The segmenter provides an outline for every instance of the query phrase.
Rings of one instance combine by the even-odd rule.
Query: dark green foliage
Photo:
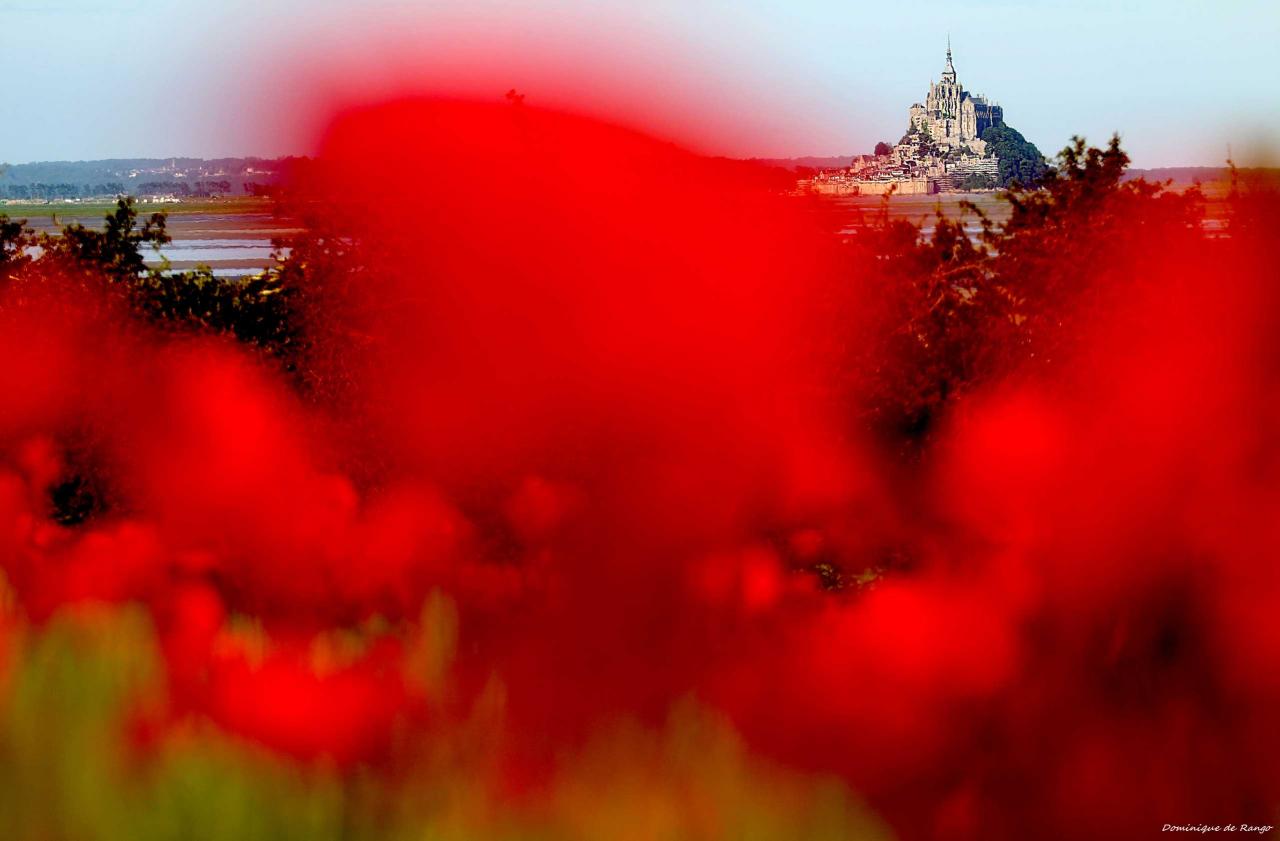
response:
[[[291,354],[295,333],[290,321],[289,302],[291,291],[283,286],[281,271],[267,272],[248,278],[220,278],[204,267],[184,272],[168,272],[166,262],[155,268],[147,266],[146,248],[157,249],[170,241],[164,213],[156,213],[140,224],[133,198],[120,198],[114,211],[106,215],[103,230],[93,230],[76,223],[64,227],[60,235],[43,234],[36,236],[20,222],[12,222],[0,215],[0,265],[35,262],[39,270],[28,274],[29,281],[74,278],[87,285],[103,284],[120,294],[157,324],[172,329],[189,329],[230,334],[242,341],[256,345],[279,358],[288,369],[294,364]],[[37,262],[24,255],[25,247],[38,245],[43,254]]]
[[[981,139],[988,144],[987,154],[997,156],[999,163],[998,187],[1009,187],[1016,183],[1024,185],[1035,185],[1048,168],[1043,156],[1034,144],[1030,143],[1016,130],[1005,124],[998,124],[987,128],[981,135]]]
[[[286,316],[282,347],[287,349],[288,367],[297,374],[297,384],[314,400],[339,400],[360,376],[358,362],[332,344],[316,342],[314,337],[339,335],[349,337],[372,336],[376,321],[387,317],[386,311],[361,292],[371,279],[366,258],[379,234],[366,229],[365,215],[345,208],[306,203],[292,205],[287,197],[281,208],[301,223],[303,233],[274,241],[278,260],[262,276],[263,296],[279,295],[282,300],[281,314]]]
[[[963,229],[964,220],[938,217],[932,237],[922,238],[918,226],[883,215],[852,243],[874,259],[859,261],[880,267],[871,287],[883,301],[857,300],[858,308],[875,303],[882,333],[880,344],[870,343],[867,358],[851,364],[863,372],[857,384],[866,424],[898,442],[902,452],[915,456],[949,407],[977,387],[1020,368],[1056,364],[1107,306],[1112,289],[1148,273],[1144,267],[1167,257],[1171,244],[1199,240],[1204,211],[1202,195],[1195,188],[1179,194],[1142,179],[1122,180],[1128,160],[1115,137],[1105,149],[1091,148],[1077,137],[1041,177],[1039,188],[1016,184],[1000,196],[1012,205],[1008,221],[997,225],[969,202],[961,206],[979,218],[983,230],[975,239]]]
[[[29,260],[23,250],[32,243],[33,232],[26,225],[25,220],[10,220],[8,216],[0,213],[0,268],[8,268]]]
[[[921,155],[937,150],[931,133],[927,126],[910,125],[898,142],[900,144],[914,144]]]
[[[142,309],[158,323],[232,334],[235,338],[261,347],[283,360],[291,368],[290,348],[295,336],[289,320],[289,291],[282,286],[279,274],[267,272],[246,278],[225,279],[216,277],[205,267],[182,273],[153,273],[140,277],[135,288],[135,296]]]
[[[916,144],[917,155],[924,156],[937,152],[937,147],[929,129],[926,125],[911,135],[911,138]]]
[[[44,234],[38,237],[37,243],[51,260],[68,262],[89,270],[98,272],[112,282],[135,282],[147,269],[142,251],[143,245],[156,249],[172,240],[166,232],[166,221],[164,213],[155,213],[139,227],[133,197],[119,199],[115,211],[106,215],[104,228],[100,231],[89,229],[78,223],[65,226],[60,235]]]
[[[874,154],[877,156],[885,156],[891,154],[892,150],[892,146],[888,143],[884,141],[879,141],[874,148]]]
[[[963,191],[986,190],[993,189],[998,186],[998,178],[984,173],[968,173],[957,185],[958,189]]]
[[[1189,235],[1200,236],[1204,217],[1204,197],[1196,187],[1180,193],[1167,190],[1167,184],[1123,178],[1129,159],[1114,136],[1105,149],[1090,147],[1079,137],[1058,154],[1056,165],[1045,173],[1036,189],[1017,185],[1005,195],[1011,206],[1011,216],[999,231],[987,230],[986,241],[996,253],[991,260],[993,272],[1018,284],[1020,326],[1028,343],[1037,345],[1040,359],[1049,360],[1078,333],[1076,319],[1087,324],[1094,310],[1105,310],[1106,292],[1133,277],[1149,277],[1151,264],[1167,259],[1171,246],[1188,241]]]

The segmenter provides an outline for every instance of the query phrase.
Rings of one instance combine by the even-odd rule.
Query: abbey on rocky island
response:
[[[966,91],[958,81],[948,37],[945,67],[940,80],[931,84],[924,103],[910,105],[907,132],[887,151],[881,143],[875,155],[857,155],[846,168],[819,171],[801,187],[820,194],[847,195],[873,195],[891,192],[902,195],[995,189],[1009,184],[1015,177],[1029,184],[1044,171],[1044,161],[1038,150],[1004,122],[1003,108],[983,97]]]

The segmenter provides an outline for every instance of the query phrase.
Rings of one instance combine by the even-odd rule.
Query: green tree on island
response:
[[[1006,124],[1001,124],[987,127],[980,138],[988,144],[986,155],[997,157],[999,169],[998,187],[1010,187],[1016,182],[1023,185],[1033,185],[1046,173],[1048,166],[1043,156],[1035,145],[1026,140],[1019,132]]]

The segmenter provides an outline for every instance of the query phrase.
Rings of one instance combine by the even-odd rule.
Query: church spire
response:
[[[945,80],[953,82],[956,80],[956,72],[952,62],[952,54],[949,33],[947,39],[946,62],[946,66],[944,70],[943,77]]]

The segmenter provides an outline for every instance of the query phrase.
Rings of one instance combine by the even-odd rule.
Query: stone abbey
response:
[[[856,155],[846,168],[821,171],[805,183],[805,188],[818,193],[841,195],[883,194],[889,192],[908,195],[996,188],[1008,182],[1009,177],[1020,174],[1035,177],[1036,166],[1022,174],[1020,156],[1030,154],[1042,168],[1040,153],[1004,122],[1003,108],[984,97],[965,90],[958,80],[948,37],[945,66],[940,80],[931,83],[924,103],[913,103],[908,110],[908,127],[901,139],[886,152],[882,143],[877,155]],[[1018,146],[1028,147],[1020,153]]]
[[[909,124],[912,129],[926,135],[937,145],[944,148],[968,147],[978,154],[985,152],[985,143],[980,139],[986,128],[1003,123],[1003,112],[1000,106],[988,102],[986,98],[966,91],[960,84],[953,64],[950,43],[948,38],[945,68],[939,81],[931,84],[924,104],[914,103],[909,110]]]

